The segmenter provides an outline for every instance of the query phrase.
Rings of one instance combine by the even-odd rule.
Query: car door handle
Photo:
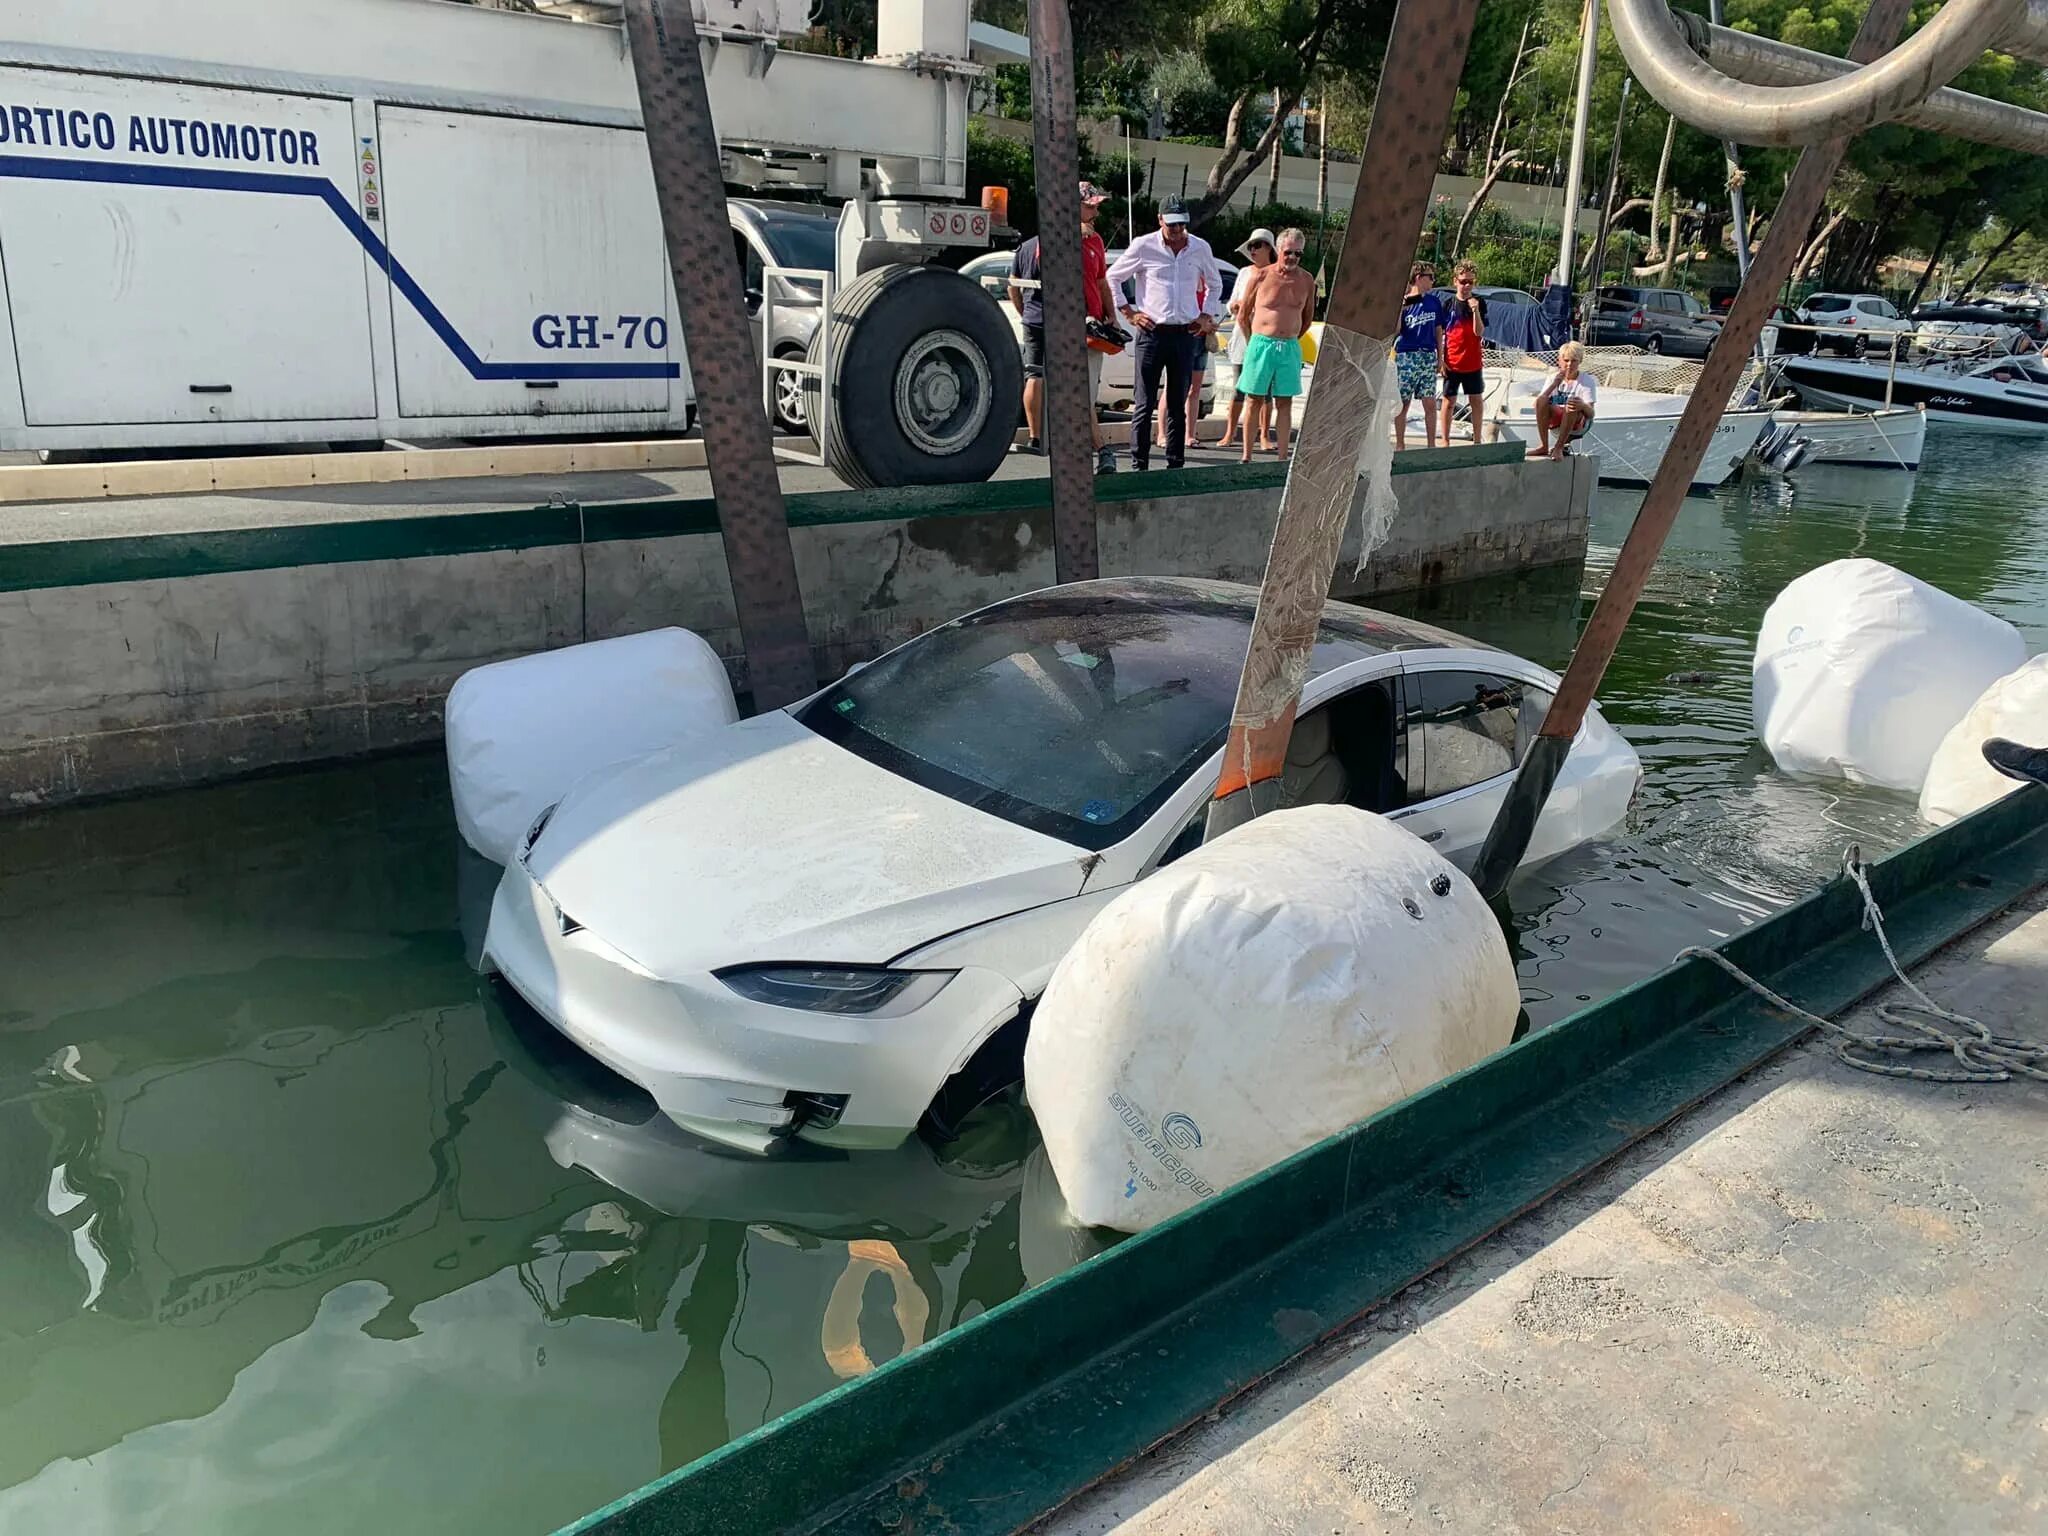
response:
[[[1443,828],[1438,828],[1421,835],[1421,840],[1432,843],[1441,840],[1445,834]]]

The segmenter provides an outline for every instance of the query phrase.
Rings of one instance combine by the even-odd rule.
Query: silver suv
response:
[[[1598,290],[1597,304],[1587,340],[1594,346],[1633,346],[1645,351],[1685,357],[1704,357],[1721,332],[1721,323],[1697,299],[1677,289],[1630,286],[1603,286]]]
[[[808,205],[729,198],[728,215],[748,310],[757,337],[764,296],[765,269],[770,265],[824,271],[834,269],[837,213]],[[776,297],[771,356],[803,359],[820,324],[823,286],[814,280],[782,279]],[[804,375],[784,371],[776,376],[773,417],[777,430],[786,435],[806,435],[809,431],[804,399]]]
[[[1875,348],[1888,358],[1899,346],[1903,335],[1909,348],[1914,324],[1900,315],[1890,302],[1877,295],[1822,292],[1809,295],[1795,314],[1799,323],[1820,328],[1816,337],[1817,349],[1833,350],[1862,358]]]

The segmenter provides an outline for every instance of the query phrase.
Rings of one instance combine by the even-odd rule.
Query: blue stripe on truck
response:
[[[0,176],[30,179],[161,186],[310,197],[321,199],[389,277],[390,281],[475,379],[482,381],[533,381],[671,379],[681,376],[678,363],[495,363],[483,361],[335,185],[327,178],[244,171],[114,163],[0,154]]]

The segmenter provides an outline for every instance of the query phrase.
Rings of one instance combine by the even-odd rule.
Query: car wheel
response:
[[[1860,360],[1866,358],[1869,352],[1869,337],[1862,335],[1858,335],[1853,340],[1850,348],[1852,356]]]
[[[1653,334],[1644,339],[1642,343],[1643,350],[1652,354],[1659,354],[1662,350],[1662,337]]]
[[[774,422],[778,431],[787,436],[806,436],[810,432],[806,398],[808,380],[804,374],[779,370],[775,375],[773,388]],[[794,344],[786,344],[775,353],[778,359],[801,360],[805,358],[804,349]]]
[[[1012,443],[1022,395],[1022,362],[1013,333],[998,307],[976,283],[948,269],[890,266],[868,273],[847,286],[835,299],[830,323],[811,341],[810,361],[824,364],[825,381],[805,375],[806,419],[820,422],[820,389],[829,380],[834,408],[818,437],[827,466],[854,488],[981,482],[993,475]]]
[[[976,1050],[965,1066],[945,1080],[920,1121],[919,1130],[932,1145],[942,1146],[956,1139],[970,1114],[1023,1080],[1023,1054],[1031,1016],[1036,1000],[1028,1002]]]

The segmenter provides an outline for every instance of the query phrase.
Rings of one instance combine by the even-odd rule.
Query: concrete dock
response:
[[[439,736],[442,698],[469,667],[569,644],[677,624],[707,638],[743,691],[749,680],[711,485],[704,470],[651,469],[258,488],[0,506],[0,768],[0,814],[422,744]],[[1046,459],[1019,453],[987,484],[851,491],[807,466],[782,469],[794,558],[818,677],[829,678],[965,611],[1057,581]],[[1588,545],[1592,462],[1528,463],[1511,444],[1409,452],[1394,465],[1400,509],[1391,537],[1360,571],[1355,524],[1335,595],[1363,600],[1489,576],[1580,567]],[[1212,448],[1191,453],[1186,470],[1112,474],[1094,482],[1101,573],[1182,574],[1255,582],[1264,568],[1287,469],[1269,457],[1247,466]]]
[[[1854,1072],[1810,1040],[1639,1145],[1610,1168],[1509,1226],[1306,1357],[1041,1522],[1039,1536],[1318,1536],[1370,1532],[2042,1532],[2048,1516],[2048,1084],[1933,1085]],[[1936,999],[2006,1032],[2048,1040],[2048,895],[2039,893],[1928,964],[1915,978]]]

